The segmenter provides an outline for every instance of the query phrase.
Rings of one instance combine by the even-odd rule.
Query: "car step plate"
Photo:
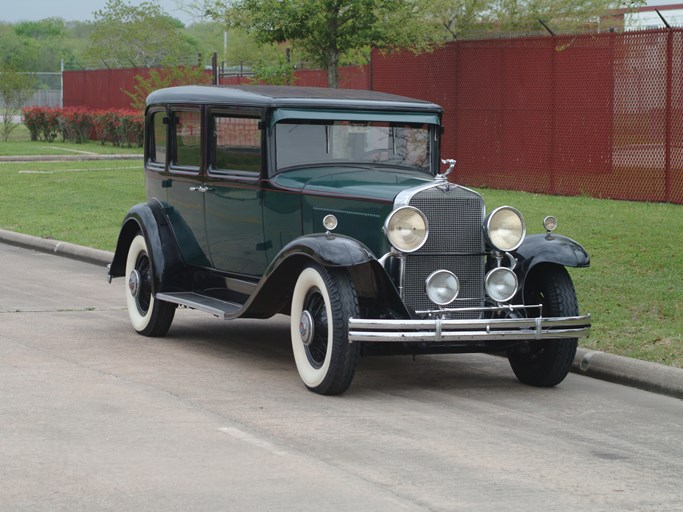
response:
[[[221,300],[204,295],[192,292],[178,292],[176,293],[156,293],[156,299],[159,300],[169,302],[206,312],[214,315],[218,317],[228,318],[233,317],[236,312],[240,310],[242,306],[238,304]]]

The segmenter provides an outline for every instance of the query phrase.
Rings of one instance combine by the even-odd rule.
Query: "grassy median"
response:
[[[606,200],[583,197],[558,197],[508,191],[482,190],[488,209],[505,204],[516,206],[526,218],[529,233],[543,232],[542,220],[546,214],[558,216],[559,226],[557,232],[575,239],[586,247],[592,258],[591,269],[571,269],[582,311],[593,314],[593,335],[581,343],[586,347],[683,368],[683,206]],[[0,228],[107,250],[114,249],[121,221],[129,207],[145,199],[144,180],[139,161],[113,161],[0,163]]]
[[[96,141],[90,141],[80,144],[65,142],[61,142],[60,136],[54,142],[38,141],[30,141],[28,131],[24,125],[19,125],[10,134],[8,141],[0,141],[0,157],[5,156],[58,155],[56,156],[87,154],[142,154],[142,148],[114,146],[110,143],[102,144]]]

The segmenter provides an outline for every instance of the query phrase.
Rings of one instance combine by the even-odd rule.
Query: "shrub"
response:
[[[41,117],[43,109],[40,107],[28,107],[22,109],[23,123],[29,131],[31,141],[37,141],[42,132],[41,129]]]
[[[92,110],[81,107],[67,107],[62,109],[45,107],[29,107],[22,110],[24,123],[30,133],[31,140],[44,140],[48,142],[53,142],[59,133],[63,142],[83,143],[93,137],[102,144],[109,142],[116,146],[139,147],[143,146],[144,126],[144,117],[142,113],[131,109]]]
[[[116,115],[114,110],[98,110],[93,112],[93,126],[95,134],[95,138],[103,145],[107,142],[113,143],[115,137],[114,126],[114,122]]]
[[[59,132],[59,125],[60,109],[45,107],[30,107],[22,109],[23,121],[29,131],[31,140],[35,141],[41,139],[49,142],[53,142]]]
[[[93,112],[93,119],[97,141],[98,139],[101,143],[110,142],[116,146],[126,146],[131,147],[134,143],[137,147],[141,147],[143,143],[144,125],[144,120],[143,116],[140,112],[133,110],[120,109],[116,110],[104,110]]]
[[[144,140],[144,116],[141,112],[134,110],[124,110],[119,112],[119,117],[121,125],[120,131],[129,147],[134,144],[138,147],[142,147]]]
[[[59,125],[62,136],[62,141],[67,141],[77,143],[82,143],[88,140],[93,124],[93,116],[90,110],[80,107],[67,107],[62,109],[59,118]]]

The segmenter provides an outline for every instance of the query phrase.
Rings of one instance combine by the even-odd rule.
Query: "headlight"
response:
[[[457,278],[452,272],[445,270],[438,270],[430,274],[426,281],[426,292],[430,300],[436,304],[443,306],[451,303],[457,296],[459,292],[459,283]]]
[[[416,208],[409,206],[404,206],[395,210],[388,216],[384,226],[385,232],[392,246],[402,252],[410,253],[416,251],[422,247],[426,240],[428,235],[428,223],[426,218],[422,212]]]
[[[487,293],[495,302],[506,302],[512,299],[516,293],[518,282],[515,273],[511,270],[505,267],[499,267],[490,271],[485,278],[485,285]]]
[[[485,231],[489,241],[495,248],[501,251],[506,252],[517,249],[521,244],[525,236],[525,222],[520,212],[513,208],[508,206],[503,206],[496,209],[489,214],[485,221]]]

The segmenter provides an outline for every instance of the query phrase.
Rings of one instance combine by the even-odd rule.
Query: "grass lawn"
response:
[[[561,197],[495,190],[481,190],[487,203],[487,209],[504,204],[516,206],[526,218],[528,233],[543,233],[542,220],[548,213],[558,217],[558,233],[579,241],[591,254],[591,267],[586,269],[569,269],[576,288],[581,310],[593,314],[593,327],[591,337],[581,342],[584,347],[656,362],[683,368],[683,205],[604,200],[585,197]]]
[[[114,250],[121,223],[130,206],[145,200],[144,181],[141,162],[125,160],[107,160],[103,161],[69,162],[40,162],[0,163],[0,228],[106,250]]]
[[[53,142],[49,143],[44,141],[30,141],[28,129],[23,125],[19,125],[10,135],[8,141],[0,141],[0,156],[50,155],[77,155],[81,153],[112,154],[138,154],[142,155],[142,148],[115,147],[110,143],[103,145],[95,141],[91,141],[81,144],[62,142],[60,136]]]
[[[589,269],[571,269],[582,311],[593,314],[593,329],[591,337],[581,342],[586,347],[683,368],[683,206],[604,200],[585,197],[557,197],[509,191],[481,190],[489,209],[505,204],[515,206],[526,216],[528,233],[543,232],[542,219],[549,214],[557,215],[559,224],[557,232],[580,241],[592,255],[592,265]],[[128,161],[0,163],[0,228],[107,250],[114,249],[122,219],[129,207],[145,199],[143,174],[139,163]]]

